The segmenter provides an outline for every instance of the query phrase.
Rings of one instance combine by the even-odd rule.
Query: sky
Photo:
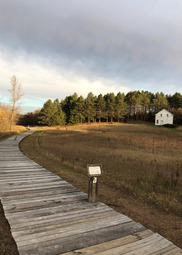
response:
[[[88,93],[92,92],[96,95],[110,93],[127,92],[135,90],[146,90],[154,93],[159,92],[172,95],[176,92],[182,93],[182,0],[79,0],[0,0],[0,102],[9,103],[9,92],[11,77],[15,74],[21,83],[24,94],[21,104],[22,112],[33,111],[41,108],[48,99],[57,99],[61,100],[75,92],[79,95],[86,97]]]

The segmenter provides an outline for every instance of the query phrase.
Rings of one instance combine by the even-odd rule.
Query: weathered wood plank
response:
[[[19,208],[29,208],[31,203],[31,207],[36,206],[37,204],[41,205],[41,203],[57,202],[62,202],[68,199],[78,197],[82,197],[82,199],[87,198],[87,196],[78,191],[74,191],[74,192],[61,193],[59,194],[46,196],[34,198],[30,199],[30,202],[27,200],[23,202],[17,200],[17,202],[15,201],[11,203],[12,202],[4,202],[2,199],[4,207],[7,210],[12,209],[10,208],[16,206],[17,210]]]
[[[136,235],[131,235],[117,239],[111,240],[113,241],[106,242],[96,245],[81,249],[73,251],[66,253],[62,254],[65,255],[71,255],[78,254],[87,255],[98,254],[99,252],[103,252],[114,248],[122,246],[128,244],[132,243],[141,239],[141,235],[143,239],[145,236],[149,236],[153,234],[153,232],[149,230],[144,230],[144,231],[136,233],[134,234]]]
[[[50,178],[54,176],[48,172],[42,175],[42,174],[38,172],[34,172],[36,173],[25,175],[25,176],[21,174],[18,175],[20,176],[15,175],[15,177],[13,174],[9,176],[6,176],[2,174],[1,178],[2,177],[0,180],[3,182],[3,180],[6,181],[10,181],[17,180],[21,178],[21,180],[28,180],[30,177],[30,182],[33,178],[33,180],[37,178],[37,179],[44,178]]]
[[[8,219],[14,218],[16,221],[16,218],[31,218],[41,216],[48,215],[59,212],[65,212],[74,211],[80,209],[92,208],[94,206],[92,205],[88,205],[88,204],[85,200],[82,200],[78,201],[73,201],[68,204],[57,205],[47,208],[41,208],[34,210],[32,209],[31,211],[30,209],[26,211],[22,212],[18,212],[10,213],[6,212],[6,217],[7,215]]]
[[[110,219],[102,219],[96,220],[92,223],[88,222],[84,223],[74,224],[74,228],[72,225],[67,226],[63,228],[54,229],[54,231],[50,230],[45,231],[47,232],[30,234],[16,237],[16,241],[19,246],[21,246],[39,243],[47,241],[70,236],[88,232],[95,230],[100,230],[98,229],[106,228],[126,223],[130,223],[131,221],[132,220],[127,217],[124,219],[118,215],[119,216],[110,217]]]
[[[149,254],[154,255],[165,255],[163,254],[168,255],[173,255],[182,254],[182,252],[181,249],[172,244],[155,252]],[[180,251],[181,253],[179,253]]]
[[[25,207],[30,205],[30,204],[34,206],[35,205],[38,203],[52,201],[63,201],[66,199],[73,198],[79,196],[80,196],[84,199],[88,198],[87,197],[83,192],[78,191],[74,191],[74,192],[67,193],[63,193],[55,195],[43,196],[44,197],[38,196],[35,198],[29,198],[29,200],[25,199],[19,200],[5,201],[2,199],[4,207],[7,210],[11,209],[12,205],[14,207],[15,205],[18,209],[18,207]]]
[[[31,188],[35,188],[39,187],[37,188],[47,187],[51,185],[51,186],[53,185],[59,187],[60,187],[65,184],[67,183],[65,181],[60,179],[61,180],[49,180],[46,182],[41,182],[41,181],[38,183],[30,182],[29,184],[28,182],[24,184],[25,183],[19,183],[18,185],[14,184],[10,184],[2,185],[1,189],[0,187],[0,192],[3,191],[3,192],[6,191],[14,191],[22,189],[25,190]]]
[[[65,193],[78,192],[78,190],[72,186],[65,185],[58,189],[57,188],[57,187],[52,188],[48,189],[45,189],[39,190],[39,196],[43,197],[49,195],[53,195]],[[27,202],[30,198],[33,198],[38,197],[37,192],[37,190],[33,190],[27,194],[27,192],[23,192],[15,193],[15,195],[11,196],[12,195],[3,197],[2,198],[4,204],[6,200],[10,202],[16,199],[17,200],[26,199]]]
[[[47,201],[35,202],[31,204],[21,205],[22,204],[18,205],[15,204],[11,206],[3,206],[6,212],[12,213],[17,212],[23,212],[32,209],[32,210],[36,210],[40,208],[53,207],[51,206],[61,205],[61,204],[65,205],[69,202],[75,201],[79,201],[85,199],[86,201],[86,199],[85,195],[81,194],[75,194],[75,195],[64,197],[66,198],[61,198],[49,200]]]
[[[65,222],[65,220],[73,220],[83,216],[90,216],[90,218],[91,218],[96,215],[100,215],[101,213],[106,214],[111,214],[111,213],[116,215],[119,214],[110,208],[100,207],[98,208],[88,208],[80,210],[81,209],[73,210],[75,211],[61,212],[53,213],[49,215],[47,215],[31,218],[22,218],[14,220],[15,221],[11,223],[11,219],[10,221],[12,230],[13,229],[19,229],[24,227],[27,226],[29,227],[34,226],[37,228],[38,226],[43,224],[52,221],[59,219],[59,222]]]
[[[26,188],[24,187],[25,188],[20,188],[8,190],[3,190],[3,188],[1,192],[0,190],[1,193],[2,191],[2,195],[3,194],[7,193],[6,194],[14,192],[18,192],[18,191],[22,192],[25,191],[30,192],[28,191],[35,190],[36,188],[37,192],[42,189],[45,188],[43,189],[48,188],[52,188],[57,187],[57,188],[61,187],[61,184],[58,185],[54,184],[45,184],[47,185],[43,185],[30,188],[32,187],[28,187]]]
[[[36,244],[28,246],[30,245],[27,244],[27,246],[19,247],[20,253],[26,255],[30,255],[35,251],[39,254],[49,255],[63,253],[70,251],[75,250],[94,245],[112,240],[120,238],[126,236],[131,235],[137,232],[144,230],[144,227],[140,224],[134,223],[136,222],[132,222],[130,223],[117,225],[115,226],[104,228],[99,229],[88,232],[80,233],[79,234],[60,238]]]
[[[80,225],[81,223],[94,224],[95,221],[100,219],[101,220],[105,219],[103,218],[107,218],[109,219],[112,217],[116,216],[116,213],[112,211],[110,213],[108,212],[102,212],[95,214],[83,214],[71,217],[65,217],[63,220],[61,217],[57,218],[53,218],[52,220],[43,223],[37,222],[37,224],[29,226],[30,225],[25,226],[21,228],[16,229],[12,227],[12,232],[14,237],[20,237],[23,235],[33,235],[39,233],[46,233],[47,231],[51,231],[55,232],[58,228],[64,228],[70,225],[71,225],[73,229],[75,224],[75,228],[78,224]]]
[[[158,250],[166,247],[170,245],[172,243],[158,234],[155,233],[150,236],[141,240],[136,241],[129,244],[128,244],[115,248],[102,252],[96,253],[99,255],[107,255],[122,254],[133,255],[131,254],[140,255],[144,255],[149,254]]]

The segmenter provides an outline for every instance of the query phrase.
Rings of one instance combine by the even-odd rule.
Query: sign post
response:
[[[97,201],[98,187],[98,177],[102,175],[103,173],[102,169],[102,165],[100,163],[99,165],[93,164],[88,164],[87,167],[87,171],[89,178],[90,176],[88,191],[88,201],[91,202],[95,202]]]

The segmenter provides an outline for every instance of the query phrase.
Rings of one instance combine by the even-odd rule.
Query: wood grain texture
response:
[[[8,139],[0,143],[0,198],[4,209],[5,215],[10,225],[12,234],[21,255],[48,255],[65,254],[69,255],[78,254],[83,254],[88,255],[93,254],[104,255],[125,254],[129,255],[134,254],[151,254],[155,255],[162,254],[182,254],[182,250],[161,236],[147,229],[139,223],[136,223],[126,216],[118,213],[106,205],[99,202],[92,203],[88,203],[86,194],[80,191],[59,177],[55,175],[22,154],[19,149],[19,143],[25,136],[30,135],[33,131],[28,132]]]

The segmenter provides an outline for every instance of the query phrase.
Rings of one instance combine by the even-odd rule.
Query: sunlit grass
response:
[[[182,130],[178,130],[172,131],[166,128],[156,127],[152,125],[138,124],[109,124],[107,125],[81,125],[72,127],[62,128],[62,130],[50,130],[38,132],[34,135],[26,139],[23,144],[25,150],[29,148],[29,152],[32,148],[34,154],[46,157],[51,162],[60,166],[60,172],[67,171],[76,175],[86,175],[86,164],[91,163],[99,163],[103,164],[104,174],[101,180],[109,186],[125,190],[146,201],[154,204],[158,207],[164,210],[170,210],[178,215],[182,215],[182,161],[181,157],[182,153]]]
[[[0,141],[9,137],[13,135],[18,134],[22,132],[26,131],[26,128],[22,126],[17,125],[13,125],[15,126],[12,126],[12,130],[10,131],[6,130],[8,131],[4,130],[2,130],[4,131],[0,130]]]

